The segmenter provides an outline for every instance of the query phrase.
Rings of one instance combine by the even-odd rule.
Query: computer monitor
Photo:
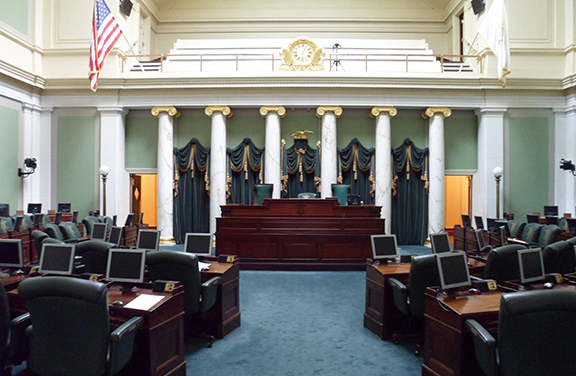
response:
[[[399,253],[397,246],[397,242],[395,234],[389,235],[371,235],[372,252],[374,260],[384,260],[385,262],[396,259],[398,257]]]
[[[559,218],[556,216],[546,216],[545,218],[547,226],[548,225],[559,225]]]
[[[29,203],[28,206],[27,213],[30,214],[34,214],[41,213],[42,211],[42,204],[40,203]]]
[[[141,212],[139,216],[138,224],[142,224],[144,223],[143,220],[144,212]]]
[[[130,213],[130,215],[129,213],[125,222],[125,226],[132,226],[133,224],[134,213]]]
[[[527,223],[539,223],[539,215],[535,214],[527,214]]]
[[[496,219],[495,224],[498,228],[498,233],[500,232],[500,228],[503,227],[504,227],[505,233],[507,237],[511,237],[511,233],[509,228],[508,221],[506,220],[497,220]]]
[[[72,274],[74,264],[75,252],[75,245],[71,244],[59,244],[45,243],[42,247],[39,266],[39,272],[44,273],[68,275]]]
[[[547,216],[558,217],[558,206],[544,206],[544,216]]]
[[[464,228],[471,227],[471,220],[470,215],[464,214],[461,215],[462,221],[462,227]]]
[[[499,229],[500,246],[503,246],[507,244],[507,239],[506,228],[503,226],[502,225]]]
[[[91,239],[96,240],[101,240],[105,241],[107,238],[107,224],[105,223],[94,223],[92,226]]]
[[[460,287],[471,285],[468,264],[468,259],[466,253],[462,252],[454,252],[452,253],[444,253],[436,255],[441,287],[445,292]]]
[[[122,238],[122,234],[123,228],[118,226],[114,226],[111,228],[110,235],[108,241],[108,242],[112,243],[117,247],[119,247],[121,243]]]
[[[78,217],[79,213],[78,211],[74,211],[72,215],[72,223],[77,223],[78,221]]]
[[[136,248],[141,249],[152,250],[157,251],[159,247],[160,231],[156,230],[142,229],[138,231],[138,235]]]
[[[450,252],[451,250],[450,244],[449,237],[448,233],[444,232],[440,232],[442,233],[431,234],[430,236],[432,248],[433,253],[439,253]]]
[[[15,219],[13,231],[16,232],[20,232],[21,230],[24,218],[23,215],[18,215]]]
[[[496,218],[487,218],[487,228],[488,232],[493,233],[498,233],[499,229],[498,223]]]
[[[520,280],[521,284],[525,284],[538,281],[544,280],[545,276],[543,261],[542,252],[541,248],[529,248],[531,249],[518,250],[518,255],[520,274]]]
[[[575,232],[576,234],[576,218],[567,218],[568,228],[569,228],[569,232],[574,234]]]
[[[38,228],[42,228],[43,226],[43,219],[44,215],[42,214],[34,214],[34,220],[33,218],[34,227]]]
[[[143,282],[145,269],[146,250],[142,249],[110,249],[108,259],[106,273],[106,280],[110,281],[121,282],[120,289],[124,291],[131,291],[135,289],[134,283],[138,283]]]
[[[62,222],[62,213],[60,212],[56,212],[54,222],[54,224],[58,225],[59,224]]]
[[[113,215],[113,220],[112,224],[113,226],[117,226],[117,215]]]
[[[192,253],[201,256],[210,256],[212,248],[213,240],[212,242],[213,236],[211,233],[186,233],[184,250],[188,253]]]
[[[480,216],[475,216],[474,218],[475,220],[476,228],[482,230],[484,229],[483,218]]]
[[[0,268],[21,268],[24,266],[23,259],[22,243],[22,239],[0,239]]]
[[[10,213],[10,209],[9,204],[5,203],[6,204],[0,204],[0,217],[8,217],[10,216],[9,211]]]
[[[57,212],[66,213],[70,213],[71,211],[71,203],[58,203],[57,208]]]

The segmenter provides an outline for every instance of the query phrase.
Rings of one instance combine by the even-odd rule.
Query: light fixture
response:
[[[503,171],[504,170],[500,167],[495,167],[492,172],[494,176],[496,183],[496,218],[500,219],[500,213],[499,209],[500,205],[500,183]]]
[[[576,167],[572,162],[571,160],[560,159],[560,169],[561,169],[565,171],[569,171],[573,174],[572,175],[576,176],[576,171],[575,173]]]
[[[34,173],[37,166],[36,159],[34,158],[25,158],[23,165],[24,169],[18,168],[18,176],[21,177],[25,178]]]
[[[103,215],[106,216],[106,182],[108,174],[110,170],[109,166],[105,165],[101,165],[99,169],[100,174],[101,174],[103,185]]]

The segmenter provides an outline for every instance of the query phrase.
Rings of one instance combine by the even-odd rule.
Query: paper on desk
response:
[[[198,262],[199,271],[206,270],[210,269],[211,264],[209,263],[202,262]]]
[[[147,310],[154,306],[157,303],[164,298],[164,296],[144,294],[141,294],[123,307],[127,308],[143,310]]]

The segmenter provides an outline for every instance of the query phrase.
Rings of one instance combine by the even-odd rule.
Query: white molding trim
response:
[[[476,174],[478,170],[476,169],[446,169],[445,171],[445,175],[456,176],[472,176]]]
[[[130,174],[157,174],[157,169],[155,168],[125,168],[126,172]]]

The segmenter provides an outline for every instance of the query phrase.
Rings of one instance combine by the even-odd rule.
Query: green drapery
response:
[[[409,245],[413,244],[422,245],[427,237],[428,215],[428,148],[418,149],[410,139],[406,139],[402,145],[392,151],[393,166],[392,177],[392,220],[391,225],[392,233],[396,234],[398,244]]]
[[[362,200],[364,204],[374,204],[374,192],[375,188],[372,168],[375,148],[366,148],[354,137],[346,147],[342,148],[338,148],[338,172],[339,170],[338,181],[339,184],[348,184],[351,186],[350,191],[351,194],[360,194]]]
[[[209,219],[210,208],[209,191],[209,160],[210,148],[202,146],[196,138],[193,138],[186,146],[180,149],[174,148],[175,169],[174,174],[173,226],[175,239],[177,243],[184,243],[186,232],[203,233],[208,233],[210,230]]]
[[[296,198],[299,192],[312,192],[319,193],[320,177],[320,154],[318,149],[314,149],[308,145],[308,139],[295,139],[292,147],[283,150],[282,173],[282,196],[286,198]]]
[[[233,149],[227,148],[228,169],[227,184],[227,203],[233,204],[254,204],[254,193],[253,188],[254,184],[260,184],[264,181],[262,176],[264,159],[264,148],[257,148],[249,138],[245,138],[238,146]]]

